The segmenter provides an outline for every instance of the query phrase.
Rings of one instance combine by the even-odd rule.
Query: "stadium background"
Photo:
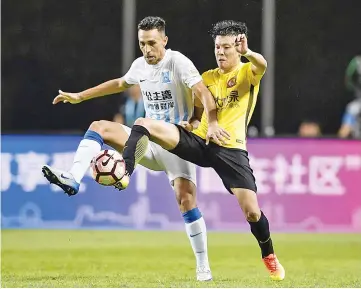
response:
[[[39,170],[44,162],[60,168],[69,168],[80,137],[93,120],[111,119],[117,111],[120,95],[109,96],[77,105],[50,105],[58,90],[78,91],[122,75],[131,59],[123,59],[124,41],[132,41],[134,57],[140,56],[136,38],[136,23],[147,15],[159,15],[167,20],[168,47],[180,51],[189,57],[201,72],[215,66],[212,41],[207,32],[214,22],[224,19],[238,19],[246,22],[249,28],[249,44],[254,51],[262,52],[263,6],[266,1],[198,0],[180,1],[136,0],[135,22],[124,36],[123,11],[127,1],[109,0],[78,0],[74,1],[40,0],[3,0],[1,4],[2,28],[2,76],[1,111],[2,125],[1,174],[1,229],[36,229],[31,231],[19,230],[2,230],[2,256],[3,280],[6,286],[120,286],[116,281],[105,281],[101,268],[112,263],[115,269],[108,271],[110,277],[119,278],[119,269],[124,272],[124,286],[200,286],[191,282],[193,260],[184,232],[168,233],[183,230],[184,225],[165,175],[138,167],[130,188],[125,192],[120,193],[110,188],[103,188],[94,183],[89,176],[85,177],[80,194],[69,199],[47,183]],[[345,89],[344,78],[346,66],[354,55],[361,54],[360,21],[361,1],[327,0],[276,0],[275,59],[269,63],[274,69],[274,137],[267,136],[262,128],[262,99],[268,96],[261,86],[260,101],[250,124],[260,131],[260,136],[249,140],[251,160],[258,182],[260,202],[269,219],[277,240],[284,259],[298,253],[297,262],[304,262],[302,253],[311,259],[320,276],[313,276],[314,284],[299,280],[284,286],[361,286],[356,268],[360,268],[361,196],[361,140],[338,140],[336,136],[345,107],[354,97]],[[248,227],[234,201],[225,191],[213,170],[198,169],[199,205],[211,231],[248,232]],[[191,275],[186,281],[167,271],[167,279],[157,282],[163,271],[175,265],[166,262],[153,272],[146,260],[143,269],[150,283],[136,283],[130,269],[135,266],[127,261],[115,265],[110,257],[121,255],[156,258],[165,254],[160,246],[173,246],[175,256],[188,258],[186,274]],[[253,266],[257,248],[249,235],[225,235],[234,240],[229,244],[216,233],[210,233],[210,245],[221,250],[242,246],[244,260]],[[245,283],[224,267],[220,287],[271,286],[270,283],[258,283],[260,274],[252,272],[254,278]],[[322,124],[323,138],[301,139],[297,134],[300,123],[310,118]],[[332,276],[330,253],[337,249],[339,254],[334,262],[343,266],[331,279],[335,283],[322,283],[322,276]],[[73,271],[65,266],[83,259],[82,269],[65,280],[61,276]],[[123,229],[104,233],[83,231],[84,229]],[[154,255],[138,241],[147,237]],[[214,263],[223,268],[222,258],[214,253]],[[167,236],[159,239],[161,232],[147,233],[143,230],[163,230]],[[93,278],[91,284],[79,279],[80,274]],[[45,258],[53,259],[59,266],[46,263]],[[306,232],[320,233],[316,235],[293,235]],[[176,250],[177,238],[181,240],[181,250]],[[234,259],[233,252],[229,249],[228,262]],[[89,269],[86,260],[98,265]],[[300,266],[289,261],[289,268]],[[124,239],[135,243],[132,248]],[[300,249],[305,242],[308,250]],[[350,278],[338,279],[341,274]],[[101,250],[103,260],[97,257]],[[135,229],[142,232],[123,231]],[[62,229],[83,229],[70,231]]]

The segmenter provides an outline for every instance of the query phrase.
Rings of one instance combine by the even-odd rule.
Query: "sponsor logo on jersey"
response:
[[[161,78],[161,82],[164,83],[171,83],[171,78],[170,71],[164,71],[163,73],[162,71]]]
[[[227,88],[230,88],[236,85],[236,77],[232,77],[227,83]]]

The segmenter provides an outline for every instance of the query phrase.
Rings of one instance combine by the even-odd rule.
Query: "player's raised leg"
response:
[[[85,134],[77,149],[72,166],[69,171],[61,170],[45,165],[42,170],[49,182],[57,185],[63,189],[68,195],[75,195],[78,191],[82,179],[89,168],[91,161],[101,150],[104,143],[114,145],[117,150],[121,151],[128,137],[128,135],[122,126],[117,123],[102,120],[100,121],[94,121]]]
[[[258,203],[256,194],[253,190],[238,188],[233,188],[231,190],[237,198],[239,204],[250,226],[252,234],[255,236],[261,249],[262,258],[265,265],[270,274],[271,280],[283,280],[285,277],[285,271],[274,252],[272,241],[270,234],[269,224],[268,220],[264,214],[260,209]]]
[[[121,190],[126,188],[128,185],[130,180],[130,176],[133,172],[136,166],[143,157],[148,147],[149,140],[153,141],[163,147],[164,149],[169,150],[175,148],[179,141],[179,129],[173,124],[148,118],[138,118],[135,122],[128,140],[125,145],[123,153],[123,158],[126,164],[126,169],[127,173],[117,185],[117,188]]]

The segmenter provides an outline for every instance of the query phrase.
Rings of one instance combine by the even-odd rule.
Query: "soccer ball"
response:
[[[125,163],[121,154],[114,150],[102,150],[91,162],[91,167],[92,175],[95,181],[102,185],[107,186],[111,186],[121,180],[125,174],[126,169],[125,167]]]

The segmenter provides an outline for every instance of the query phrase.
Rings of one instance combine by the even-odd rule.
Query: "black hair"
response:
[[[147,16],[139,22],[138,26],[138,30],[144,30],[148,31],[149,30],[156,29],[160,32],[165,32],[165,29],[166,23],[164,19],[160,17],[156,16]]]
[[[246,25],[244,22],[240,22],[232,20],[223,20],[223,21],[216,22],[218,23],[212,25],[212,29],[209,32],[210,36],[211,35],[214,40],[218,36],[236,36],[240,34],[245,34],[247,37],[248,30]]]

